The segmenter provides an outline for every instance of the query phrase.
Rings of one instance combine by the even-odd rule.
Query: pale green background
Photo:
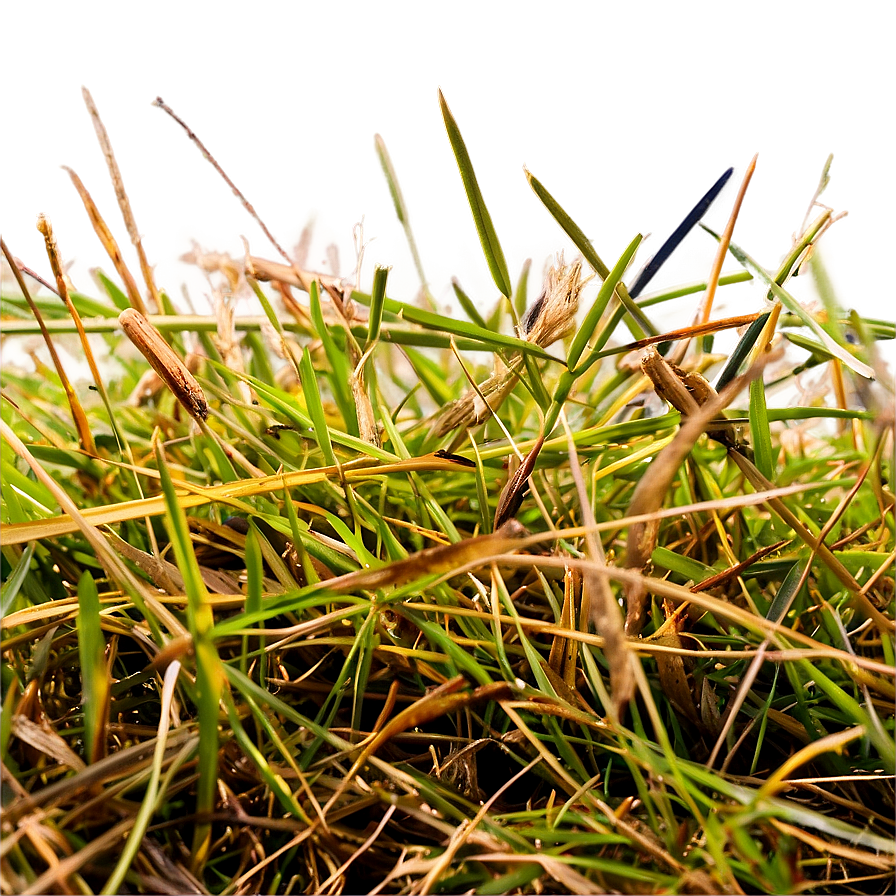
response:
[[[766,266],[774,268],[801,222],[828,152],[836,153],[827,202],[850,213],[824,240],[822,250],[843,303],[869,314],[892,317],[892,112],[894,8],[892,3],[366,3],[92,3],[6,3],[3,28],[4,108],[2,218],[4,237],[14,253],[44,273],[49,272],[34,221],[38,211],[49,214],[77,284],[92,292],[87,266],[109,267],[60,164],[76,168],[125,246],[127,239],[79,88],[88,85],[108,127],[158,281],[176,298],[185,282],[197,304],[208,289],[201,275],[177,261],[194,237],[207,249],[242,253],[241,234],[257,254],[275,256],[255,224],[178,128],[150,102],[159,94],[197,131],[285,245],[291,247],[310,218],[317,222],[310,263],[323,268],[328,244],[338,245],[345,275],[353,268],[352,227],[363,215],[368,243],[362,286],[368,287],[374,261],[393,265],[389,293],[412,300],[418,283],[372,146],[375,131],[384,135],[399,174],[433,292],[442,303],[450,301],[452,274],[484,308],[497,297],[478,244],[439,111],[436,88],[441,86],[462,129],[514,278],[528,256],[537,282],[547,256],[569,244],[526,185],[521,166],[527,165],[576,218],[610,265],[636,232],[653,233],[637,263],[653,252],[702,192],[731,164],[737,173],[707,221],[722,228],[740,176],[755,151],[761,158],[734,238]],[[695,233],[650,289],[706,275],[714,252],[710,238]],[[762,293],[748,287],[721,296],[720,314],[758,309]],[[802,299],[812,299],[809,283],[792,286]]]

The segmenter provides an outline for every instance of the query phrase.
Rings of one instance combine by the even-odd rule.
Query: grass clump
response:
[[[724,233],[708,281],[644,296],[648,280],[725,186],[721,177],[637,278],[627,276],[640,237],[610,266],[534,175],[528,182],[583,257],[553,266],[538,299],[528,302],[528,265],[514,286],[458,125],[441,97],[449,137],[499,300],[486,312],[456,288],[468,322],[388,296],[388,270],[375,270],[371,291],[305,269],[291,258],[202,259],[229,292],[253,290],[262,314],[233,317],[225,300],[208,316],[179,314],[140,255],[145,287],[139,289],[83,184],[78,189],[119,278],[100,277],[97,298],[70,290],[48,223],[44,229],[56,282],[32,298],[25,270],[3,246],[18,283],[3,292],[3,335],[42,332],[54,366],[2,371],[2,874],[5,892],[334,893],[885,893],[893,880],[894,646],[893,398],[874,340],[894,338],[894,324],[843,313],[829,289],[814,246],[833,218],[829,209],[806,223],[777,272],[768,273],[731,240],[751,165]],[[753,277],[768,289],[767,305],[738,318],[712,318],[715,291]],[[54,347],[75,336],[94,374],[96,392],[72,385]],[[807,312],[786,289],[798,269],[816,274],[825,308]],[[666,332],[651,317],[658,303],[692,301],[693,325]],[[404,200],[382,139],[376,146],[420,273]],[[830,401],[804,400],[791,386],[808,369],[828,383]],[[715,333],[741,328],[729,352],[713,354]],[[104,343],[116,372],[104,378],[94,354]],[[729,255],[740,269],[721,273]]]

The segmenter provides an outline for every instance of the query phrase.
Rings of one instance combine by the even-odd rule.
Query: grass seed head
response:
[[[559,252],[556,264],[550,267],[545,278],[544,290],[541,296],[527,311],[521,321],[522,337],[542,347],[547,347],[557,340],[569,335],[575,328],[575,321],[581,290],[591,277],[582,278],[582,259],[578,258],[568,265],[564,264],[563,253]]]

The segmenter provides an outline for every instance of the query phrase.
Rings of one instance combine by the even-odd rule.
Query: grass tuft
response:
[[[381,137],[374,141],[429,307],[388,296],[388,268],[376,268],[368,294],[284,259],[219,259],[221,281],[259,299],[255,316],[182,314],[155,285],[141,248],[144,300],[103,217],[76,175],[71,176],[118,278],[99,275],[97,297],[72,290],[48,229],[57,285],[32,298],[26,269],[2,246],[18,285],[1,296],[4,340],[41,332],[53,366],[4,366],[0,428],[2,587],[0,750],[3,778],[1,874],[6,892],[387,893],[888,893],[894,874],[894,601],[893,386],[874,341],[894,338],[896,326],[841,309],[816,246],[836,215],[810,216],[773,274],[730,239],[748,173],[708,277],[642,297],[647,281],[722,192],[726,171],[627,289],[637,236],[610,270],[582,229],[528,171],[528,184],[584,257],[554,264],[536,301],[528,303],[528,261],[515,290],[459,128],[440,94],[443,117],[500,303],[484,310],[454,282],[465,320],[435,312],[396,173]],[[111,355],[96,392],[77,388],[64,371],[62,348],[88,356],[105,341]],[[757,277],[772,306],[708,320],[729,285]],[[801,266],[818,280],[824,311],[804,309],[785,286]],[[109,138],[86,95],[117,190],[124,190]],[[259,216],[192,131],[160,99],[253,215]],[[653,312],[669,303],[693,325],[663,329]],[[726,352],[712,342],[743,326]],[[120,205],[133,238],[135,219],[125,196]],[[818,394],[795,388],[804,370]]]

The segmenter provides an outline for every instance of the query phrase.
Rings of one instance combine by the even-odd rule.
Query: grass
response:
[[[584,257],[555,267],[543,296],[530,302],[527,265],[515,287],[457,122],[439,100],[499,302],[483,310],[456,288],[469,322],[438,314],[423,283],[426,308],[388,296],[388,270],[376,269],[370,295],[287,263],[252,257],[249,269],[225,268],[234,288],[255,290],[261,316],[183,315],[155,285],[142,253],[140,289],[83,184],[78,189],[119,278],[101,276],[96,297],[70,291],[47,223],[55,283],[33,298],[24,276],[1,297],[4,339],[36,332],[94,365],[94,392],[70,383],[61,361],[3,370],[2,435],[2,880],[5,893],[888,893],[893,881],[894,677],[893,388],[874,341],[894,338],[894,324],[842,311],[814,248],[834,216],[820,207],[771,274],[732,241],[738,203],[723,234],[710,280],[642,296],[657,263],[626,287],[639,236],[609,265],[545,187],[527,172],[532,189]],[[769,306],[735,319],[712,317],[712,294],[752,276],[768,286]],[[140,309],[189,366],[147,348],[156,372],[131,348],[117,317]],[[376,149],[422,280],[405,201],[383,140]],[[815,276],[824,308],[808,312],[786,288],[798,268]],[[656,257],[662,262],[715,199],[729,172],[703,198]],[[694,318],[694,326],[667,333],[653,315],[666,302]],[[808,369],[824,383],[828,401],[800,398],[793,380]],[[731,351],[713,355],[715,333],[738,328]],[[139,233],[123,201],[128,232]]]

